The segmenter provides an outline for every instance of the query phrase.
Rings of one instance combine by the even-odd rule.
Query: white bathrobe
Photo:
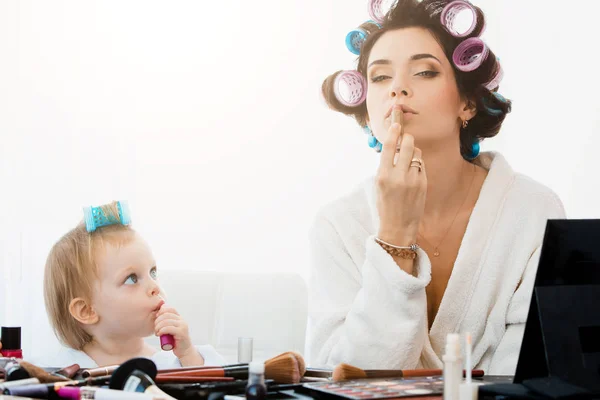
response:
[[[470,332],[473,338],[472,364],[488,374],[513,375],[515,371],[547,220],[565,218],[564,208],[556,194],[546,187],[525,176],[514,172],[499,153],[482,153],[476,163],[489,171],[471,216],[444,295],[430,330],[428,330],[426,288],[431,278],[431,263],[426,253],[420,249],[416,261],[417,277],[410,275],[399,268],[393,258],[374,241],[379,226],[374,179],[370,179],[354,192],[326,206],[319,212],[311,230],[311,266],[307,352],[309,365],[327,367],[343,362],[365,369],[443,368],[442,360],[447,334]]]

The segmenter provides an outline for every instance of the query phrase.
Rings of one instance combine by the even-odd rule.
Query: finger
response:
[[[165,321],[180,321],[180,318],[176,317],[175,318],[171,317],[166,317],[164,318],[156,319],[155,322],[155,326],[164,322]]]
[[[167,326],[170,326],[178,328],[181,325],[175,320],[164,320],[166,321],[162,321],[159,323],[155,324],[155,331],[157,331]]]
[[[402,140],[400,151],[397,161],[396,166],[399,167],[401,171],[408,171],[411,161],[413,157],[415,147],[414,144],[414,137],[409,134],[404,134]]]
[[[168,334],[172,335],[175,338],[179,337],[181,333],[179,328],[171,326],[166,326],[161,328],[156,331],[156,336],[160,336]]]
[[[158,315],[161,315],[165,313],[170,313],[174,314],[179,315],[179,314],[175,308],[169,306],[163,305],[159,310]]]
[[[396,153],[399,153],[401,144],[404,124],[404,115],[400,107],[401,106],[398,106],[393,108],[391,115],[391,120],[392,124],[399,124],[401,129],[399,138],[397,141]]]
[[[170,312],[166,312],[164,313],[156,314],[156,318],[159,319],[164,319],[166,315],[169,318],[173,318],[178,319],[182,317],[178,314],[177,314]]]

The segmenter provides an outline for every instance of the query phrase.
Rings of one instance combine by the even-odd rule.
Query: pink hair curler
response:
[[[460,0],[459,0],[448,3],[444,8],[440,16],[441,23],[450,34],[459,38],[468,36],[475,28],[477,24],[477,14],[473,6],[467,2]],[[456,18],[463,10],[469,10],[472,14],[472,20],[471,25],[465,32],[461,33],[455,27]]]
[[[347,70],[339,73],[336,77],[334,83],[334,93],[337,99],[344,105],[350,107],[355,107],[363,103],[366,97],[366,82],[362,75],[357,70]],[[340,86],[342,83],[346,85],[346,90],[342,90]]]
[[[491,91],[492,90],[499,86],[500,83],[503,78],[504,74],[501,64],[498,61],[497,65],[498,67],[497,72],[493,79],[489,82],[484,85],[487,89]]]
[[[389,10],[396,0],[369,0],[368,7],[368,11],[370,16],[372,20],[381,25],[384,21],[386,12],[382,11],[385,9]],[[385,7],[383,2],[386,2]]]
[[[476,37],[472,37],[461,42],[456,48],[453,53],[453,62],[458,69],[464,72],[469,72],[476,69],[486,60],[489,53],[489,50],[486,44],[480,39]]]

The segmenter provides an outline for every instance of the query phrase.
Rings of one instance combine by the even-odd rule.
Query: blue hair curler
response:
[[[124,201],[118,201],[117,204],[119,215],[118,221],[114,216],[106,216],[101,207],[84,207],[84,218],[87,231],[92,232],[98,228],[104,226],[116,224],[129,225],[131,222],[130,212],[128,202]]]
[[[364,29],[360,28],[355,28],[346,35],[345,42],[347,49],[355,55],[359,55],[362,45],[366,39],[368,34]]]
[[[347,49],[351,52],[356,55],[360,55],[360,51],[363,44],[367,38],[371,31],[365,29],[361,27],[357,27],[351,31],[346,35],[345,42]],[[366,24],[371,24],[376,25],[380,30],[381,25],[373,20],[369,20],[364,23],[360,26],[364,26]]]
[[[473,160],[479,156],[480,152],[480,145],[478,141],[472,145],[471,152],[470,154],[465,157],[469,160]]]

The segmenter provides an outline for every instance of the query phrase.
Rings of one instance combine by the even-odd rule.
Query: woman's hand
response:
[[[392,122],[382,149],[381,160],[376,179],[377,187],[377,207],[380,219],[380,225],[378,236],[381,240],[397,246],[409,246],[416,242],[420,221],[424,211],[427,186],[427,181],[424,163],[421,159],[421,150],[415,147],[414,137],[408,134],[403,134],[402,112],[399,105],[392,110]],[[420,169],[417,162],[412,161],[416,159],[421,160]]]

